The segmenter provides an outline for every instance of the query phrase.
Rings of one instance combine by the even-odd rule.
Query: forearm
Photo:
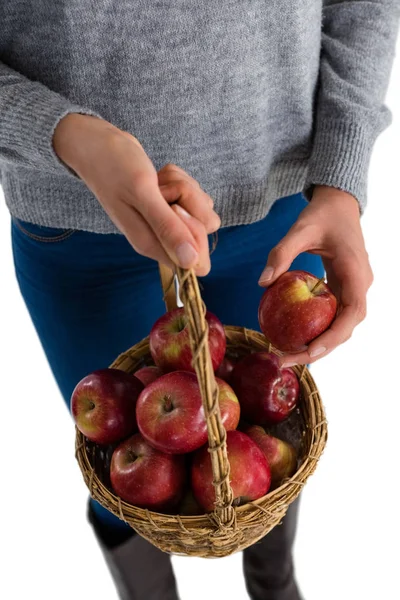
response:
[[[400,11],[400,3],[396,0],[325,0],[324,10],[319,88],[316,101],[313,151],[310,162],[308,185],[322,184],[339,188],[355,196],[363,209],[366,202],[366,184],[371,152],[377,136],[390,122],[390,114],[384,102],[394,56]]]
[[[53,133],[60,120],[69,113],[93,114],[91,110],[77,105],[38,82],[31,81],[5,64],[0,62],[0,162],[56,173],[68,174],[67,170],[58,159],[52,145]]]

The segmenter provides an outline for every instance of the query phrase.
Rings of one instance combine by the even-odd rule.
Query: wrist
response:
[[[79,174],[82,163],[91,156],[91,149],[94,149],[97,143],[97,137],[100,132],[104,132],[105,128],[113,128],[112,125],[97,117],[75,113],[72,113],[65,116],[58,124],[54,132],[53,139],[53,148],[60,160],[72,170]]]
[[[331,207],[337,206],[348,213],[352,214],[358,218],[360,217],[360,206],[358,200],[351,194],[337,188],[321,185],[316,185],[313,191],[311,201],[313,205],[318,204],[322,206],[327,205]]]

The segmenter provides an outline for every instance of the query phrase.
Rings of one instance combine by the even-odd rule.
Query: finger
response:
[[[195,179],[186,171],[177,165],[173,163],[166,163],[158,172],[159,183],[161,184],[167,182],[171,179],[179,179],[183,178],[189,181],[193,182],[194,185],[200,187],[199,182]]]
[[[218,230],[221,224],[219,216],[214,212],[207,199],[210,198],[199,188],[194,187],[184,179],[169,182],[160,186],[160,190],[164,198],[168,203],[177,202],[188,212],[205,226],[207,233],[212,233]]]
[[[338,317],[334,321],[329,329],[320,336],[310,343],[307,350],[301,353],[292,355],[287,355],[281,358],[280,362],[285,367],[293,366],[295,364],[307,364],[312,363],[328,354],[338,346],[346,341],[350,338],[357,323],[355,319],[354,310],[349,306],[344,308]]]
[[[208,274],[211,268],[209,247],[207,233],[203,225],[198,220],[193,217],[182,207],[178,204],[174,204],[172,208],[174,211],[187,225],[192,233],[198,244],[200,260],[198,265],[195,266],[195,273],[199,276],[204,276]]]
[[[198,181],[192,177],[185,171],[181,168],[175,164],[169,163],[162,168],[158,173],[158,181],[159,185],[166,185],[173,181],[180,180],[184,179],[185,180],[196,189],[202,189]],[[212,209],[215,203],[212,198],[206,193],[206,200]]]
[[[294,225],[287,234],[270,252],[266,266],[261,275],[259,281],[259,285],[263,286],[270,285],[281,275],[288,270],[296,257],[301,253],[310,249],[314,244],[314,229],[310,227],[299,227]]]
[[[158,186],[145,184],[140,187],[136,186],[135,191],[135,206],[150,226],[166,252],[172,261],[183,268],[188,269],[196,266],[197,268],[207,266],[202,264],[198,243],[185,222],[180,218],[164,199],[159,190]]]
[[[341,310],[327,330],[317,338],[310,343],[306,351],[296,354],[287,355],[280,360],[281,364],[288,366],[295,364],[303,364],[312,363],[325,356],[338,346],[348,340],[351,336],[355,328],[366,317],[366,295],[368,287],[367,281],[363,274],[355,274],[353,271],[353,277],[346,278],[342,283],[342,298],[345,298],[348,304],[342,306]]]
[[[183,169],[177,165],[173,163],[168,163],[158,171],[158,177],[159,185],[166,184],[173,180],[177,180],[184,179],[190,183],[194,186],[200,188],[199,182],[191,176]]]
[[[110,215],[113,221],[128,240],[136,252],[142,255],[173,268],[174,264],[164,250],[154,233],[144,219],[134,208],[123,203],[120,203],[117,211]]]
[[[323,264],[325,269],[327,282],[329,287],[335,295],[337,299],[341,297],[341,285],[340,280],[337,276],[332,266],[332,261],[330,260],[323,259]]]

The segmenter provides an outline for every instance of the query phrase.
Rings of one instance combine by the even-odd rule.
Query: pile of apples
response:
[[[90,374],[77,384],[71,399],[71,409],[78,429],[91,441],[112,449],[110,479],[113,490],[122,499],[136,506],[164,513],[200,514],[214,510],[215,497],[206,423],[198,381],[193,368],[189,334],[184,309],[179,308],[160,317],[153,326],[149,338],[152,363],[131,374],[115,369],[103,369]],[[254,352],[240,358],[227,354],[224,328],[216,316],[207,312],[210,354],[219,392],[219,405],[222,421],[227,432],[227,449],[230,466],[230,480],[236,506],[260,498],[295,472],[298,460],[296,450],[290,443],[271,434],[271,428],[286,420],[296,408],[299,398],[299,381],[291,368],[281,368],[277,356],[267,352]],[[295,351],[303,347],[328,327],[336,314],[336,299],[325,283],[306,272],[292,271],[285,274],[263,294],[259,310],[259,323],[266,336],[283,350]]]

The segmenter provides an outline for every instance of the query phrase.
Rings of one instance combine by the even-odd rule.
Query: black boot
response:
[[[116,533],[105,526],[96,518],[89,503],[88,517],[100,546],[121,600],[179,600],[176,584],[170,557],[167,553],[161,551],[133,531],[129,531],[121,533]]]
[[[296,529],[299,499],[289,506],[287,514],[283,520],[282,524],[277,526],[261,540],[243,552],[243,567],[247,590],[252,600],[302,600],[294,576],[292,552]]]

